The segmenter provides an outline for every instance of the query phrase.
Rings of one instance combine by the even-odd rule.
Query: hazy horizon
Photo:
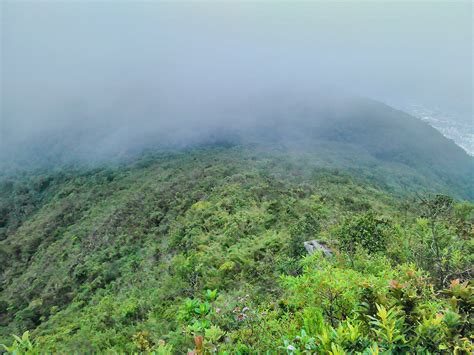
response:
[[[23,2],[3,1],[1,5],[1,98],[1,139],[4,147],[29,144],[30,140],[84,135],[86,141],[98,140],[97,132],[107,131],[109,143],[116,138],[116,143],[139,140],[144,132],[176,131],[177,139],[187,139],[185,126],[198,126],[203,131],[215,125],[232,125],[235,118],[221,114],[226,107],[240,105],[273,93],[300,92],[309,97],[313,91],[328,87],[334,91],[375,98],[400,109],[412,104],[441,108],[461,122],[472,124],[472,4],[468,2],[445,3],[441,2],[288,3],[184,2]],[[103,143],[92,149],[104,149]]]

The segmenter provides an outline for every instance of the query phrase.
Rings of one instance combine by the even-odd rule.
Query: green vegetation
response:
[[[33,353],[38,351],[79,352],[105,351],[126,352],[153,351],[159,354],[178,353],[194,350],[196,354],[209,353],[357,353],[365,354],[413,352],[426,353],[455,352],[472,354],[474,290],[471,281],[474,252],[474,204],[438,194],[421,192],[418,198],[411,194],[427,184],[414,175],[398,171],[396,180],[386,170],[356,171],[348,164],[327,164],[317,155],[235,147],[148,154],[137,160],[88,168],[75,167],[3,176],[0,182],[0,341],[8,352]],[[307,256],[302,242],[314,239],[324,241],[334,252],[334,257]]]

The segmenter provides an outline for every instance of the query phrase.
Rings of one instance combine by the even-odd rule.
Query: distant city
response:
[[[430,125],[438,130],[446,137],[453,140],[456,144],[465,150],[469,155],[474,156],[474,123],[464,122],[458,120],[453,115],[438,109],[429,109],[421,105],[409,105],[406,109],[410,114],[430,124]]]

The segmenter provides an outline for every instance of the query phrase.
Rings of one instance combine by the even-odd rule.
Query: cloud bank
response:
[[[251,123],[259,117],[260,100],[274,105],[284,97],[303,98],[307,101],[350,93],[375,98],[396,106],[414,102],[445,107],[463,120],[472,120],[472,5],[468,2],[333,3],[329,2],[254,3],[238,2],[30,2],[2,1],[1,6],[1,151],[11,158],[19,147],[32,147],[39,142],[75,141],[68,149],[87,150],[87,154],[128,149],[147,140],[160,139],[181,143],[206,136],[216,129]]]

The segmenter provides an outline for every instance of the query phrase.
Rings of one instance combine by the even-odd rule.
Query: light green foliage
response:
[[[388,264],[375,275],[364,274],[348,268],[342,263],[335,261],[329,262],[319,257],[312,257],[308,259],[302,276],[286,276],[282,281],[286,292],[285,310],[293,315],[289,317],[299,330],[294,334],[283,338],[283,348],[296,353],[303,353],[309,350],[318,353],[342,352],[359,353],[371,353],[377,349],[381,351],[401,353],[414,349],[422,353],[460,350],[469,351],[474,350],[468,338],[471,331],[470,319],[463,318],[463,311],[455,306],[459,304],[453,299],[441,298],[427,282],[427,278],[409,265],[402,265],[394,270]],[[455,281],[451,287],[442,292],[450,294],[456,293],[466,301],[459,302],[465,305],[472,291],[467,284],[462,285]],[[366,263],[372,262],[369,258]]]
[[[0,343],[0,345],[6,352],[14,355],[21,354],[35,354],[40,350],[35,348],[34,343],[30,339],[30,335],[29,331],[25,331],[21,337],[16,335],[12,335],[14,340],[12,345],[8,346]]]
[[[383,305],[376,305],[377,309],[376,317],[371,317],[370,324],[382,347],[389,351],[401,351],[405,349],[406,340],[403,333],[404,323],[404,318],[396,308],[391,308],[387,310]]]
[[[466,203],[454,204],[451,199],[445,196],[439,195],[430,200],[421,200],[420,217],[414,223],[395,234],[391,244],[391,249],[394,253],[393,257],[402,257],[404,261],[416,263],[425,270],[429,271],[435,283],[440,287],[447,286],[450,280],[457,278],[470,278],[472,271],[474,247],[474,217],[472,213],[472,204]]]
[[[322,352],[330,354],[399,352],[411,348],[421,352],[471,351],[472,318],[473,204],[437,197],[414,202],[398,194],[375,175],[350,175],[343,169],[328,169],[317,156],[238,148],[192,150],[184,153],[156,153],[131,162],[93,169],[77,168],[5,179],[0,184],[0,342],[5,343],[8,351],[22,353],[39,350],[46,352],[154,352],[158,354],[181,353],[189,350],[204,353]],[[304,254],[303,241],[319,239],[334,250],[334,258]],[[27,334],[16,339],[10,334]]]

